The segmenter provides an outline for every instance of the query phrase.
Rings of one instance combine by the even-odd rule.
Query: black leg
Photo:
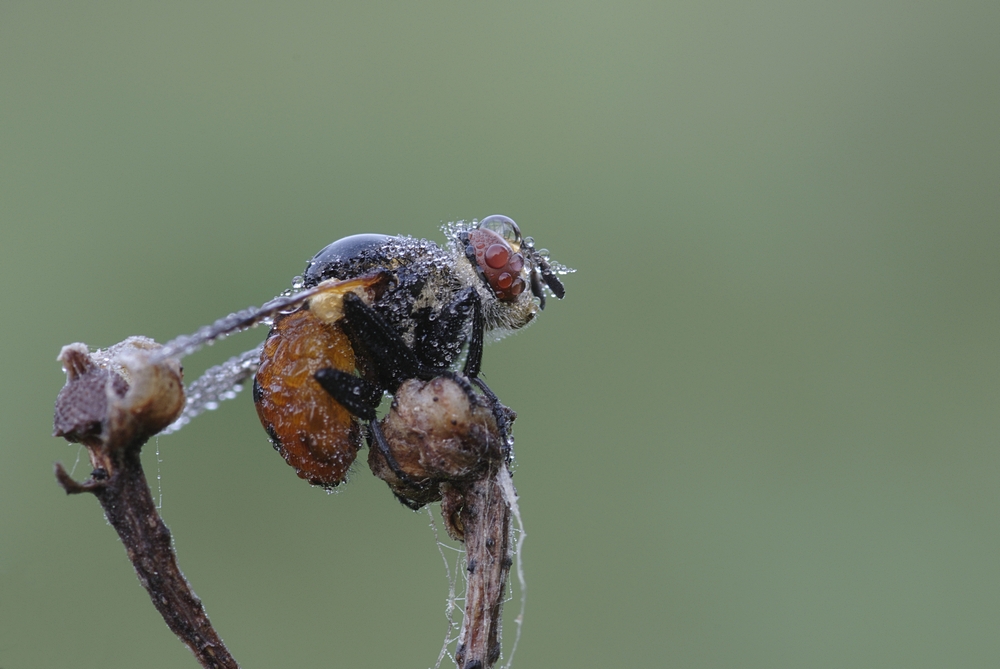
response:
[[[447,365],[458,354],[467,321],[472,320],[468,354],[463,372],[471,378],[480,373],[483,352],[484,320],[481,302],[474,290],[468,289],[460,294],[439,316],[434,325],[417,332],[417,343],[422,353],[434,349],[447,352],[439,360],[435,355],[427,354],[429,365],[405,343],[395,330],[374,310],[353,293],[344,295],[344,327],[356,350],[364,350],[367,358],[378,362],[372,372],[384,389],[393,392],[404,381],[411,378],[427,380],[444,374]]]
[[[414,353],[388,323],[377,313],[357,296],[348,292],[343,299],[344,318],[343,325],[356,350],[360,349],[366,352],[368,358],[378,362],[372,370],[382,388],[393,393],[402,382],[410,378],[430,378],[435,375],[425,368]]]
[[[511,458],[510,447],[508,446],[511,424],[516,417],[516,413],[501,403],[499,399],[487,385],[483,380],[477,377],[473,377],[470,381],[479,388],[487,399],[497,424],[499,435],[503,443],[505,457]]]
[[[434,319],[430,318],[431,310],[426,308],[420,312],[415,337],[414,347],[422,363],[428,366],[444,370],[458,357],[466,340],[468,327],[474,318],[474,311],[479,299],[477,294],[473,288],[469,287],[460,291],[452,302],[439,311]]]
[[[330,368],[325,368],[316,372],[314,377],[317,381],[336,401],[353,414],[365,420],[373,420],[376,416],[376,410],[382,399],[382,390],[364,379],[341,370]]]
[[[369,425],[369,432],[370,436],[369,447],[377,450],[382,456],[388,466],[399,480],[408,487],[418,490],[423,490],[427,487],[425,483],[416,481],[403,471],[393,455],[377,420],[370,420]],[[396,493],[396,497],[406,506],[414,510],[420,509],[424,504],[418,503]]]
[[[474,299],[472,313],[472,328],[469,341],[469,347],[464,369],[464,374],[470,378],[477,378],[481,370],[482,358],[483,354],[485,322],[480,299],[475,294]]]
[[[397,492],[393,492],[394,495],[399,502],[408,508],[413,511],[417,511],[421,509],[424,505],[409,499]]]

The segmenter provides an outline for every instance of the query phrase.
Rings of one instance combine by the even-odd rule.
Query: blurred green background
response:
[[[486,378],[518,417],[516,482],[527,529],[528,610],[516,667],[997,667],[1000,659],[1000,3],[878,2],[370,3],[0,3],[0,305],[2,309],[0,496],[0,667],[194,667],[195,663],[152,608],[94,498],[64,496],[51,475],[54,460],[73,466],[78,448],[50,437],[52,403],[64,379],[55,358],[63,343],[108,345],[134,333],[165,340],[281,292],[314,252],[338,237],[365,231],[441,238],[440,222],[505,212],[577,274],[567,277],[567,300],[552,303],[535,327],[487,349]],[[336,496],[309,488],[272,452],[246,394],[158,443],[163,507],[183,568],[239,662],[249,667],[429,667],[445,631],[446,577],[426,517],[404,510],[362,464]],[[189,377],[260,340],[259,329],[186,359]],[[150,479],[156,479],[155,442],[144,453]]]

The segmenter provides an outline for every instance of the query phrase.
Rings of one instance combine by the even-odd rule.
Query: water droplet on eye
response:
[[[513,246],[519,245],[521,241],[520,231],[517,225],[511,218],[501,215],[492,215],[483,219],[478,226],[481,229],[493,230]]]
[[[484,257],[487,265],[493,269],[501,269],[508,261],[510,255],[506,247],[501,244],[493,244],[486,249]]]
[[[292,289],[297,290],[301,290],[304,285],[304,280],[302,276],[295,276],[292,280]]]
[[[218,402],[212,401],[208,402],[204,405],[204,406],[206,410],[212,411],[216,410],[219,406]]]

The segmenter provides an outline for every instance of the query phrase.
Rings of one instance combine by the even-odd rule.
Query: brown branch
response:
[[[460,377],[439,377],[427,382],[412,380],[405,382],[395,395],[389,414],[380,422],[369,455],[369,464],[376,476],[385,480],[400,500],[412,509],[440,499],[446,529],[451,537],[465,543],[468,580],[464,617],[455,658],[458,669],[490,669],[500,657],[501,614],[511,562],[510,536],[511,510],[498,476],[507,472],[505,433],[516,414],[500,404],[494,395],[476,393],[468,381]]]
[[[464,616],[455,658],[458,669],[487,669],[494,666],[500,656],[501,611],[506,591],[506,582],[511,567],[510,532],[511,510],[504,497],[496,476],[491,475],[470,483],[460,494],[460,516],[464,529],[468,578]]]
[[[158,514],[141,465],[140,453],[143,443],[174,420],[185,404],[179,362],[169,358],[151,362],[159,346],[147,338],[132,337],[104,352],[89,354],[85,344],[65,346],[59,357],[67,373],[67,383],[57,397],[54,422],[56,435],[86,445],[93,467],[91,478],[81,484],[73,480],[60,464],[55,465],[55,477],[68,494],[94,493],[123,543],[139,579],[163,619],[206,669],[239,669],[237,664],[212,626],[201,603],[177,565],[169,531]]]

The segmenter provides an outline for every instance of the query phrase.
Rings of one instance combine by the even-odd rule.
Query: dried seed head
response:
[[[494,414],[483,399],[468,386],[451,377],[438,377],[426,382],[414,379],[405,382],[396,394],[390,411],[380,424],[389,453],[395,462],[391,466],[379,448],[373,445],[368,461],[376,476],[385,480],[397,495],[420,505],[441,499],[441,485],[465,482],[482,476],[490,464],[502,461],[501,441]]]
[[[89,353],[86,345],[78,343],[65,346],[58,357],[67,374],[67,383],[57,396],[54,419],[54,435],[93,447],[120,448],[141,443],[167,426],[179,415],[185,404],[181,368],[178,360],[170,358],[153,362],[151,358],[161,345],[146,337],[130,337],[108,349]]]

